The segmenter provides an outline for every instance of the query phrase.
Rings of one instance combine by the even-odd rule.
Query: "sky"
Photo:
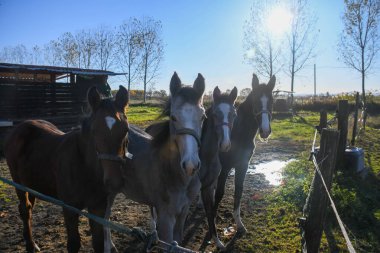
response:
[[[165,49],[164,60],[160,69],[160,74],[156,81],[155,88],[168,90],[171,76],[175,70],[184,84],[192,85],[199,72],[205,77],[207,91],[212,91],[217,84],[221,90],[232,89],[235,85],[240,90],[250,86],[253,68],[244,61],[243,37],[244,33],[244,23],[249,17],[253,0],[145,0],[64,0],[60,1],[42,0],[0,0],[0,47],[23,44],[29,47],[36,45],[43,45],[51,40],[56,39],[65,32],[69,31],[74,33],[82,29],[89,29],[104,25],[111,27],[117,26],[131,17],[139,18],[149,16],[162,21]],[[318,40],[315,50],[316,57],[311,59],[306,67],[296,76],[295,89],[296,94],[313,94],[314,87],[313,65],[316,64],[317,94],[329,92],[334,93],[361,91],[361,78],[360,73],[347,67],[341,62],[337,60],[338,56],[336,45],[341,31],[343,27],[341,19],[344,9],[343,0],[310,0],[311,8],[316,14],[318,18],[316,29],[318,33]],[[366,81],[366,89],[374,91],[380,90],[380,61],[377,61]],[[290,90],[290,79],[286,73],[278,73],[276,88],[283,90]],[[115,89],[120,83],[120,79],[110,79],[111,85]],[[260,82],[267,82],[267,79],[259,76]]]

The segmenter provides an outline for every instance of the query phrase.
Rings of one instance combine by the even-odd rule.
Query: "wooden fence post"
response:
[[[321,133],[322,131],[322,129],[327,128],[327,112],[325,110],[321,110],[320,113],[320,122],[318,128],[318,132]]]
[[[302,251],[309,253],[317,253],[319,249],[322,233],[327,211],[328,197],[319,175],[316,171],[315,173],[303,212],[304,212],[303,224],[301,224],[303,230],[302,241]],[[329,191],[330,191],[337,157],[337,149],[339,138],[339,131],[332,129],[328,129],[324,128],[322,132],[320,144],[320,149],[317,155],[317,161],[325,182]]]
[[[337,168],[342,168],[344,165],[344,155],[347,144],[348,126],[348,119],[349,113],[348,100],[339,100],[338,107],[338,130],[340,131],[340,135],[338,148],[337,153],[337,160],[336,164]]]
[[[358,116],[359,104],[359,100],[360,96],[358,91],[356,94],[355,106],[354,111],[354,122],[351,141],[351,146],[355,146],[355,141],[357,132]]]

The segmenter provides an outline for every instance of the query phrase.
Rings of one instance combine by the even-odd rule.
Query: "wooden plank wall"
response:
[[[78,89],[77,89],[75,84],[65,83],[53,83],[31,82],[21,82],[11,81],[0,83],[0,119],[7,120],[12,120],[16,122],[28,119],[47,119],[62,129],[67,130],[67,128],[75,124],[78,124],[78,118],[83,117],[83,109],[86,105],[85,101],[79,99]]]

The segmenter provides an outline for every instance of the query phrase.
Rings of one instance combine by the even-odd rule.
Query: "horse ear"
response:
[[[90,88],[87,93],[87,99],[90,106],[93,112],[94,111],[98,108],[98,107],[100,103],[101,99],[101,97],[96,87],[94,86]]]
[[[236,85],[232,90],[229,95],[229,98],[232,103],[236,103],[235,102],[237,98],[238,91],[236,87]]]
[[[218,87],[217,85],[214,89],[213,94],[213,99],[214,101],[218,99],[217,98],[221,95],[221,92],[219,88]]]
[[[205,80],[203,76],[199,73],[198,74],[198,75],[193,85],[193,87],[198,93],[200,98],[202,96],[205,90]]]
[[[118,111],[124,112],[125,108],[128,104],[129,100],[129,94],[128,90],[124,87],[120,85],[119,88],[118,92],[116,93],[115,104]]]
[[[276,79],[275,75],[273,75],[270,79],[267,85],[271,90],[272,92],[273,90],[275,85]]]
[[[257,76],[255,75],[257,74],[253,74],[252,81],[252,89],[253,89],[259,86],[259,81]]]
[[[178,90],[182,87],[181,81],[176,72],[175,71],[171,79],[170,84],[170,93],[173,95],[175,95]]]

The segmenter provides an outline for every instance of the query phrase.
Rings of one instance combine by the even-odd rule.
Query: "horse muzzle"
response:
[[[184,169],[187,176],[193,176],[198,170],[199,172],[200,166],[201,164],[199,159],[195,160],[190,160],[181,162],[181,166],[183,170]]]

